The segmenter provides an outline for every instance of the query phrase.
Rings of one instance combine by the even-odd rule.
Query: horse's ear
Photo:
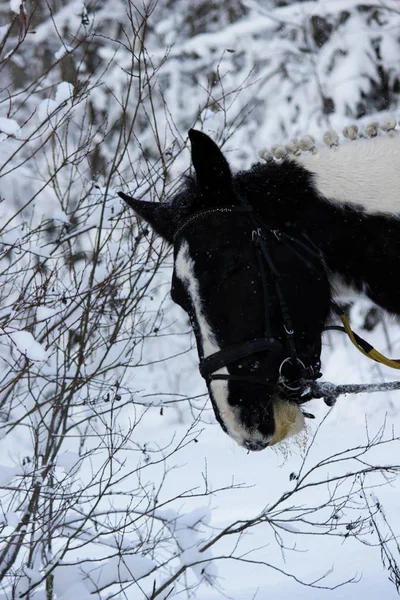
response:
[[[196,175],[197,183],[202,193],[222,200],[233,193],[232,176],[231,171],[228,163],[221,151],[211,138],[202,132],[194,129],[189,130],[189,138],[191,142],[191,148],[192,160]]]
[[[156,203],[137,200],[121,192],[117,194],[140,216],[160,235],[169,242],[172,243],[174,234],[176,227],[176,215],[172,206],[166,203]]]

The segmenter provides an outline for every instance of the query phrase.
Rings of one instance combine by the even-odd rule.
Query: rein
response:
[[[255,215],[251,206],[243,203],[237,206],[215,208],[203,210],[193,214],[179,226],[174,236],[175,245],[187,228],[199,220],[218,213],[222,214],[240,212],[249,214],[252,226],[251,240],[254,243],[263,292],[265,306],[268,306],[268,292],[266,272],[266,266],[273,277],[273,281],[280,305],[285,339],[288,355],[282,362],[279,369],[279,378],[278,382],[291,392],[297,391],[303,388],[304,380],[313,381],[321,376],[319,354],[313,365],[306,367],[298,355],[294,337],[294,330],[288,307],[282,289],[282,277],[275,265],[269,251],[267,238],[273,236],[277,241],[286,243],[296,255],[304,261],[308,266],[312,267],[304,256],[298,250],[302,248],[314,257],[319,256],[309,245],[278,230],[269,228]],[[285,351],[285,344],[272,336],[268,312],[265,310],[265,318],[264,337],[246,341],[231,345],[200,360],[199,372],[206,381],[215,380],[233,380],[275,386],[276,379],[259,378],[252,375],[215,374],[216,370],[261,351],[268,351],[282,355]],[[284,372],[289,364],[297,370],[296,384],[285,376]],[[294,242],[297,246],[297,251],[293,246]]]
[[[352,330],[348,319],[344,311],[340,306],[333,302],[331,304],[334,311],[341,321],[342,321],[343,327],[337,326],[330,326],[323,329],[326,330],[333,330],[345,332],[353,344],[364,356],[379,363],[394,369],[400,370],[400,359],[391,359],[384,356],[365,340]]]

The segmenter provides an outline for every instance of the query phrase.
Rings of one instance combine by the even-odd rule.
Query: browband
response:
[[[195,213],[181,223],[179,225],[174,235],[173,240],[174,244],[179,237],[180,237],[184,230],[194,222],[200,219],[213,214],[222,213],[245,212],[253,213],[253,208],[247,204],[240,204],[242,205],[225,206],[202,210]]]

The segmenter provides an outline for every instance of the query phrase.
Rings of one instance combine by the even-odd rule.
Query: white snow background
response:
[[[313,0],[281,6],[271,1],[230,2],[238,16],[229,23],[221,1],[207,26],[202,27],[200,10],[193,30],[185,20],[192,7],[184,0],[176,0],[173,10],[161,0],[149,17],[145,57],[152,76],[153,98],[138,82],[137,61],[127,49],[133,38],[125,1],[103,1],[90,10],[82,1],[64,1],[49,15],[44,8],[23,44],[13,53],[11,46],[18,36],[12,28],[6,49],[9,64],[0,101],[0,573],[0,598],[60,599],[193,597],[197,600],[283,598],[349,600],[397,597],[372,522],[356,535],[368,503],[397,562],[400,502],[398,477],[373,473],[352,481],[353,470],[399,464],[399,392],[342,396],[331,410],[317,399],[306,408],[317,417],[309,424],[308,439],[274,450],[249,454],[227,437],[216,423],[198,368],[197,354],[186,316],[169,298],[172,258],[165,246],[155,242],[149,254],[151,236],[117,198],[118,189],[153,201],[176,186],[176,178],[188,168],[187,129],[198,126],[222,144],[233,169],[246,168],[258,160],[258,149],[308,132],[317,136],[330,126],[341,128],[355,117],[361,99],[369,109],[382,64],[394,79],[400,58],[398,1],[387,0],[378,17],[370,17],[376,2],[349,0]],[[339,383],[394,381],[397,373],[364,359],[339,332],[324,335],[323,380]],[[373,331],[360,333],[387,355],[400,356],[400,327],[394,318],[382,314]],[[237,527],[268,512],[308,468],[310,486],[279,504],[270,520],[224,537],[201,553],[208,541],[233,524]],[[21,33],[29,19],[29,7],[13,0],[0,10],[2,37],[17,17]],[[335,25],[328,41],[317,48],[310,33],[314,17]],[[93,328],[82,364],[78,353],[86,303],[93,297],[87,329]],[[352,326],[359,332],[371,304],[353,297]],[[356,460],[355,449],[377,436],[386,441]],[[360,126],[387,118],[390,111],[376,110],[359,119]],[[132,121],[135,129],[126,154],[115,151]],[[118,333],[112,329],[122,305],[129,308]],[[334,114],[324,114],[320,94],[334,102]],[[139,305],[126,301],[133,288],[144,293]],[[86,380],[69,394],[69,385],[78,376]],[[86,54],[79,45],[81,37],[95,48]],[[379,61],[370,50],[381,39]],[[330,497],[336,498],[328,508],[315,512]],[[126,121],[121,120],[122,98],[126,100]],[[349,473],[347,480],[322,482]],[[399,119],[398,99],[390,105]],[[101,259],[91,271],[96,250]],[[84,87],[91,67],[95,75]],[[32,502],[40,488],[40,504]]]

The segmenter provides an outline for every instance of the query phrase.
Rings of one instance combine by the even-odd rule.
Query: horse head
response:
[[[195,333],[200,362],[200,372],[206,380],[216,417],[223,429],[241,445],[250,450],[260,450],[300,431],[304,425],[301,397],[308,381],[319,376],[322,329],[329,309],[330,293],[326,274],[318,251],[287,217],[284,222],[275,219],[272,208],[266,223],[259,207],[252,205],[252,189],[238,191],[228,163],[217,145],[204,133],[192,129],[189,133],[195,177],[187,180],[182,190],[168,204],[139,201],[120,193],[121,197],[166,240],[174,245],[174,267],[171,292],[173,300],[188,313]]]

